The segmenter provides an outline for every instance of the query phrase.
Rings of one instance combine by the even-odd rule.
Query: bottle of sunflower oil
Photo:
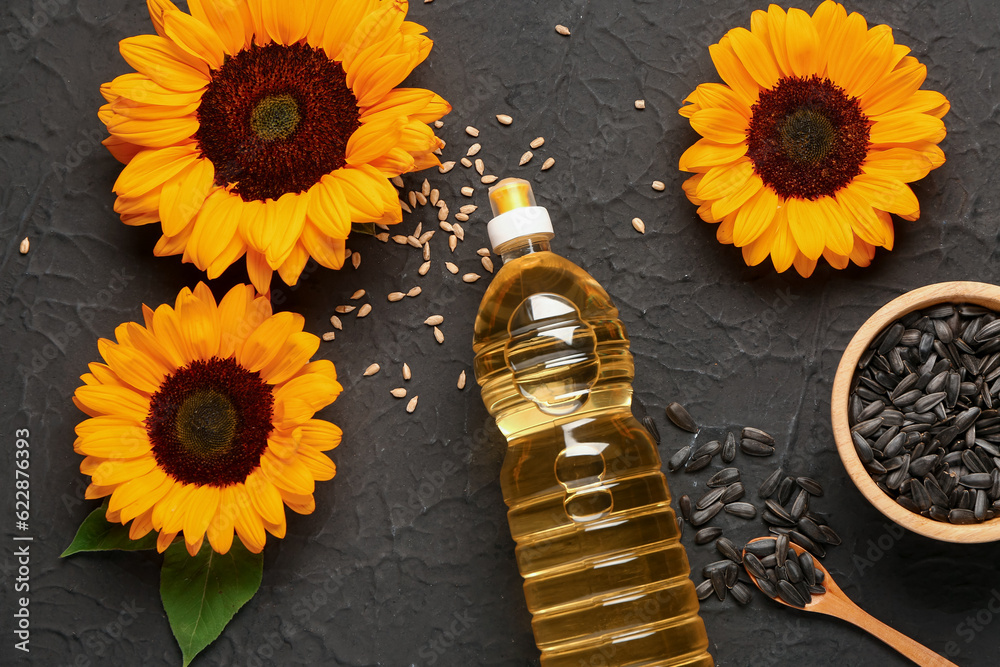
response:
[[[483,299],[474,328],[475,371],[485,404],[509,443],[500,479],[533,628],[543,667],[638,666],[711,667],[713,663],[690,572],[655,443],[631,412],[633,363],[625,330],[606,291],[585,271],[549,250],[553,229],[546,209],[536,206],[530,184],[524,180],[507,178],[489,190],[494,216],[488,229],[493,248],[504,261]]]

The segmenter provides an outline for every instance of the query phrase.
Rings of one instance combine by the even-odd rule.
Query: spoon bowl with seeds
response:
[[[751,540],[743,551],[744,566],[751,580],[765,595],[786,606],[842,619],[873,635],[911,660],[924,667],[957,667],[956,665],[926,647],[876,619],[856,605],[839,587],[822,564],[800,546],[780,537],[764,537]],[[779,548],[787,549],[783,556],[776,554]]]

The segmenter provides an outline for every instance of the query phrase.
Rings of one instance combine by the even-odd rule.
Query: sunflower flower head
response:
[[[927,68],[909,54],[910,48],[894,43],[891,28],[881,25],[869,28],[865,19],[831,0],[824,1],[811,16],[798,8],[785,11],[776,5],[752,13],[750,30],[734,27],[709,51],[724,84],[702,83],[686,99],[680,111],[702,137],[680,157],[680,170],[695,173],[682,187],[704,221],[718,224],[717,240],[741,247],[745,263],[754,267],[769,256],[779,273],[793,266],[804,277],[811,275],[820,257],[839,270],[851,263],[868,266],[878,246],[891,250],[895,239],[891,213],[911,222],[920,216],[919,204],[908,183],[919,180],[946,160],[938,145],[947,134],[942,119],[951,106],[942,93],[921,89]]]
[[[261,552],[267,531],[280,539],[286,533],[285,506],[302,515],[314,511],[314,481],[332,479],[336,467],[323,452],[338,446],[342,433],[334,424],[314,418],[314,413],[334,401],[341,391],[333,364],[326,360],[308,361],[320,345],[318,337],[302,331],[304,319],[295,313],[272,313],[270,302],[248,285],[237,285],[218,303],[203,282],[192,291],[184,288],[173,307],[144,308],[145,324],[127,323],[116,328],[116,341],[102,339],[98,346],[105,363],[92,363],[74,395],[75,404],[90,417],[77,425],[74,451],[85,456],[80,470],[92,479],[86,498],[110,497],[107,520],[125,525],[131,521],[129,536],[135,540],[157,530],[157,547],[162,553],[180,532],[191,556],[197,554],[206,536],[215,552],[228,553],[235,533],[251,553]]]
[[[352,222],[393,224],[402,220],[401,206],[389,178],[440,164],[435,152],[444,145],[428,126],[452,108],[441,97],[429,90],[396,87],[429,54],[432,43],[421,26],[405,20],[408,7],[406,0],[189,0],[190,14],[181,11],[169,0],[146,0],[157,35],[130,36],[119,45],[123,57],[136,70],[101,86],[106,102],[99,113],[111,136],[103,143],[125,166],[113,189],[118,196],[114,209],[129,226],[160,222],[163,234],[153,251],[157,256],[180,255],[214,278],[245,255],[249,278],[260,293],[267,293],[275,269],[286,283],[295,284],[310,256],[326,268],[341,268]]]

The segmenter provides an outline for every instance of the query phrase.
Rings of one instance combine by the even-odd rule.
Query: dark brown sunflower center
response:
[[[256,372],[251,373],[232,359],[213,358],[207,361],[196,361],[170,375],[151,398],[146,427],[151,442],[154,456],[160,468],[176,480],[187,483],[221,487],[243,481],[258,465],[267,445],[267,438],[272,429],[273,397],[271,389]]]
[[[262,47],[256,44],[226,59],[222,67],[212,73],[212,80],[204,92],[198,111],[199,129],[195,136],[202,155],[214,164],[216,185],[228,186],[245,201],[275,199],[286,193],[306,191],[323,176],[345,165],[347,141],[360,124],[356,98],[346,83],[346,75],[340,63],[331,61],[322,50],[303,44],[286,46],[272,43]]]
[[[827,79],[814,76],[810,78],[789,77],[781,79],[774,88],[762,92],[751,110],[751,119],[747,137],[747,154],[760,178],[780,196],[812,200],[823,196],[832,195],[861,173],[861,166],[868,152],[870,123],[857,98],[848,96],[844,90]]]

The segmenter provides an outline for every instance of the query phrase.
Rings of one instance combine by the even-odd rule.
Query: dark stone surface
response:
[[[713,228],[699,221],[680,190],[679,155],[697,137],[676,109],[698,82],[718,80],[706,49],[763,2],[485,2],[440,0],[412,6],[411,18],[426,25],[437,46],[409,81],[441,92],[456,108],[443,131],[448,159],[458,159],[472,141],[461,131],[467,123],[479,126],[489,173],[530,177],[558,227],[555,248],[594,274],[615,298],[631,335],[637,366],[636,411],[654,416],[663,434],[662,456],[697,438],[669,426],[661,410],[671,399],[683,402],[703,427],[698,442],[749,423],[778,437],[776,460],[737,459],[753,490],[777,461],[826,485],[827,495],[816,503],[845,539],[825,562],[859,606],[966,667],[995,665],[1000,642],[1000,547],[947,545],[894,531],[851,485],[835,452],[828,416],[830,387],[840,354],[857,327],[882,304],[910,288],[947,279],[996,280],[998,126],[993,78],[1000,69],[1000,11],[993,2],[864,1],[848,4],[873,23],[888,23],[929,69],[927,86],[951,99],[945,165],[916,186],[924,213],[917,223],[898,222],[896,251],[879,251],[871,269],[818,270],[811,280],[742,265],[738,249],[716,244]],[[304,313],[308,330],[322,334],[334,307],[363,286],[376,309],[365,321],[346,318],[345,331],[318,353],[336,362],[346,391],[323,415],[344,427],[345,442],[332,453],[339,475],[317,489],[317,511],[307,518],[291,514],[287,538],[267,545],[263,587],[196,665],[537,665],[497,480],[504,444],[472,385],[459,393],[454,380],[470,367],[472,321],[487,280],[468,286],[443,270],[447,248],[443,233],[433,240],[434,268],[421,279],[417,251],[360,237],[348,244],[365,257],[359,271],[312,270],[297,289],[281,288],[282,307]],[[72,428],[83,418],[69,400],[81,374],[118,323],[140,318],[140,303],[160,304],[201,277],[190,265],[151,256],[156,230],[123,226],[113,212],[110,189],[121,167],[100,146],[99,85],[129,70],[117,53],[117,40],[151,30],[143,3],[133,0],[9,0],[0,11],[0,88],[2,92],[0,338],[0,409],[2,540],[0,547],[0,662],[46,665],[177,665],[181,658],[159,603],[156,554],[87,554],[57,559],[94,502],[84,502]],[[718,665],[903,665],[905,659],[848,624],[780,608],[757,594],[748,609],[709,600],[702,610]],[[31,433],[31,656],[14,651],[13,441],[16,428]],[[476,214],[454,259],[464,272],[479,268],[475,249],[485,244],[485,215]],[[426,174],[455,210],[466,201],[457,192],[475,175],[459,166],[449,175]],[[412,416],[389,393],[405,360],[414,370],[408,388],[421,402]],[[668,477],[675,495],[699,492],[712,470]],[[725,515],[715,521],[737,540],[754,536],[759,526]],[[446,316],[444,345],[437,344],[421,320],[434,311]],[[712,546],[694,547],[690,528],[685,536],[694,569],[715,558]],[[528,166],[517,168],[518,157],[538,134],[548,141]],[[385,293],[422,284],[423,296],[389,305]],[[240,265],[215,282],[216,294],[247,277]],[[503,111],[517,119],[505,129],[492,116]],[[646,220],[645,237],[631,230],[634,215]],[[381,374],[362,379],[363,368],[378,360]],[[419,213],[403,222],[408,229],[433,217]],[[31,237],[31,254],[17,254],[18,241]],[[553,32],[557,22],[573,29],[569,39]],[[543,174],[537,168],[551,154],[557,165]],[[653,178],[668,183],[663,194],[649,189]],[[484,186],[472,201],[486,207]]]

